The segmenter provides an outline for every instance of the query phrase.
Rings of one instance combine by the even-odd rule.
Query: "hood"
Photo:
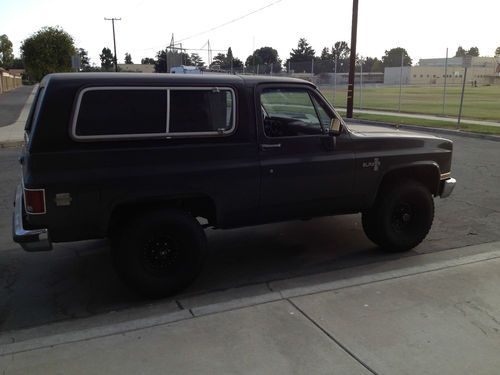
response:
[[[382,138],[416,138],[437,139],[441,138],[430,134],[426,134],[418,132],[405,130],[401,130],[391,126],[367,125],[353,122],[347,124],[347,127],[352,134],[359,137]]]

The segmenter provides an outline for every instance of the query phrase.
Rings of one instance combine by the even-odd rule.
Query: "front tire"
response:
[[[131,220],[123,227],[112,243],[112,253],[115,266],[118,273],[124,282],[144,295],[156,298],[173,294],[188,285],[198,274],[201,269],[206,251],[206,237],[203,229],[195,218],[188,213],[180,210],[169,209],[171,210],[146,212],[138,217]]]
[[[398,252],[410,250],[422,242],[431,228],[434,216],[434,203],[432,195],[426,186],[417,181],[407,180],[391,184],[381,191],[373,208],[362,214],[362,222],[365,233],[369,239],[384,249],[389,251]]]

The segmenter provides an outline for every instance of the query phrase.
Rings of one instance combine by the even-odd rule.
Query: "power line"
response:
[[[248,17],[254,14],[264,10],[275,5],[284,0],[278,0],[264,6],[260,8],[250,12],[242,16],[236,18],[224,23],[201,32],[194,34],[188,37],[182,39],[177,42],[182,42],[193,38],[218,29]]]
[[[241,16],[219,25],[198,33],[192,35],[177,41],[179,43],[213,31],[223,27],[241,20],[250,16],[254,14],[262,11],[279,3],[283,1],[284,0],[276,0],[262,7],[245,14]],[[149,47],[151,48],[146,48],[141,50],[152,50],[156,48],[161,48],[159,47]],[[217,50],[212,50],[215,51]]]

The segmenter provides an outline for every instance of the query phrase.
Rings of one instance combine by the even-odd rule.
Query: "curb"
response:
[[[451,135],[465,137],[469,138],[482,139],[500,142],[500,136],[468,132],[457,130],[438,128],[418,126],[416,125],[399,125],[398,129],[413,130],[423,132],[427,132],[434,133]],[[388,127],[394,129],[396,128],[395,124],[391,123],[382,122],[376,121],[356,119],[343,119],[348,124],[353,124],[357,123],[361,124]]]
[[[14,148],[21,147],[25,144],[24,140],[20,141],[8,141],[0,142],[0,149]]]
[[[426,254],[414,257],[404,258],[394,261],[398,265],[403,267],[392,269],[390,264],[382,263],[382,267],[390,267],[381,269],[374,265],[364,265],[369,273],[358,276],[352,276],[352,268],[343,274],[346,276],[331,281],[317,280],[323,279],[325,275],[331,280],[332,275],[343,272],[334,271],[323,274],[286,279],[284,285],[278,281],[270,284],[267,292],[226,301],[211,303],[204,297],[205,303],[195,304],[191,307],[186,309],[181,306],[179,310],[162,313],[160,311],[166,308],[163,302],[148,316],[135,316],[131,320],[119,322],[119,317],[105,313],[106,321],[99,324],[92,324],[96,320],[101,320],[102,316],[97,316],[86,318],[86,328],[69,329],[58,333],[58,323],[25,329],[31,332],[23,338],[23,330],[1,333],[0,358],[8,355],[77,342],[125,333],[197,318],[203,316],[255,306],[324,292],[333,291],[413,276],[424,273],[435,272],[481,262],[500,259],[500,242],[494,242],[448,250],[445,252]],[[125,311],[113,314],[129,314]],[[421,259],[431,259],[427,263]],[[39,329],[46,332],[40,335]],[[70,325],[74,322],[66,322]]]

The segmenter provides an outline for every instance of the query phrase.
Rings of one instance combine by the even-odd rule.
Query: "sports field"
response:
[[[458,116],[460,102],[461,86],[447,87],[445,112],[443,114],[443,87],[425,86],[402,86],[401,112],[440,115]],[[500,121],[500,85],[473,87],[469,83],[465,90],[463,113],[462,118]],[[399,100],[399,87],[378,85],[362,87],[362,109],[367,109],[397,111]],[[337,107],[346,107],[347,86],[337,86],[335,101],[333,101],[333,87],[322,86],[320,88],[324,95]],[[361,89],[356,84],[354,104],[355,108],[361,108]]]

